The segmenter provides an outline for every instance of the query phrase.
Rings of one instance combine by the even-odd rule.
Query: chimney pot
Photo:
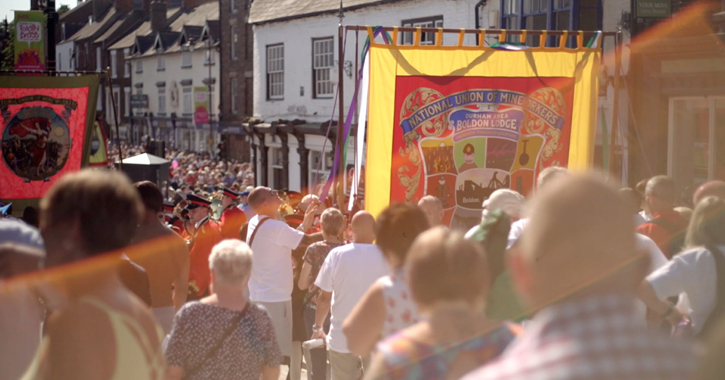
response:
[[[150,4],[151,10],[150,21],[151,19],[151,29],[156,32],[163,30],[166,26],[167,22],[166,15],[167,10],[167,6],[165,2],[156,0]]]

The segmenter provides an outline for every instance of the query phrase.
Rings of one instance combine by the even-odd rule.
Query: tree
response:
[[[65,5],[61,5],[58,9],[57,12],[59,16],[62,15],[70,10],[69,6],[64,4]]]
[[[5,37],[5,41],[3,41],[4,46],[0,55],[0,70],[6,71],[10,71],[14,70],[14,52],[15,30],[15,22],[8,23],[7,20],[0,26],[4,31]]]

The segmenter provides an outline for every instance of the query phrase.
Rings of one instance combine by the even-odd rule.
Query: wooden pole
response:
[[[339,13],[338,40],[338,81],[339,103],[337,133],[337,151],[340,158],[337,173],[330,173],[336,176],[336,203],[339,210],[344,210],[344,189],[343,178],[344,180],[346,162],[343,161],[343,154],[345,145],[344,130],[344,68],[343,35],[344,31],[343,22],[343,6],[341,0]]]
[[[619,97],[620,87],[621,65],[621,38],[622,34],[621,27],[614,36],[615,61],[614,76],[614,85],[613,106],[611,135],[609,157],[609,167],[610,175],[614,176],[617,172],[614,163],[618,128],[619,124]],[[621,165],[619,170],[621,171]]]
[[[119,151],[119,168],[123,171],[123,150],[121,145],[119,127],[118,116],[118,112],[116,108],[116,103],[114,98],[113,91],[111,84],[110,71],[110,67],[107,67],[105,74],[108,83],[107,84],[109,88],[109,95],[111,99],[111,107],[113,111],[115,125],[116,135],[116,139]]]

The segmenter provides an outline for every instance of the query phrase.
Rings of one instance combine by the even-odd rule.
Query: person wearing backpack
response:
[[[664,175],[652,177],[648,182],[645,191],[645,202],[649,210],[652,214],[652,219],[648,222],[641,225],[637,228],[636,232],[651,238],[665,255],[669,260],[684,247],[685,234],[688,222],[678,212],[674,210],[678,198],[674,180]]]
[[[715,322],[725,315],[725,229],[725,200],[714,197],[704,198],[697,206],[690,223],[686,237],[686,250],[673,258],[665,265],[648,276],[640,286],[639,295],[643,302],[652,310],[668,320],[675,326],[683,322],[691,326],[690,332],[697,336],[707,336]],[[671,303],[667,298],[680,295],[678,305]]]

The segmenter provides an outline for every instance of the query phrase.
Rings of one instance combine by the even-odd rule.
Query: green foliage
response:
[[[64,4],[65,5],[61,5],[57,10],[57,12],[59,16],[62,15],[70,10],[69,6]]]
[[[11,23],[7,23],[8,31],[6,35],[5,47],[0,54],[0,70],[9,71],[14,69],[14,52],[15,30],[15,26],[14,22],[9,22]],[[4,29],[6,24],[4,23],[0,27]]]

